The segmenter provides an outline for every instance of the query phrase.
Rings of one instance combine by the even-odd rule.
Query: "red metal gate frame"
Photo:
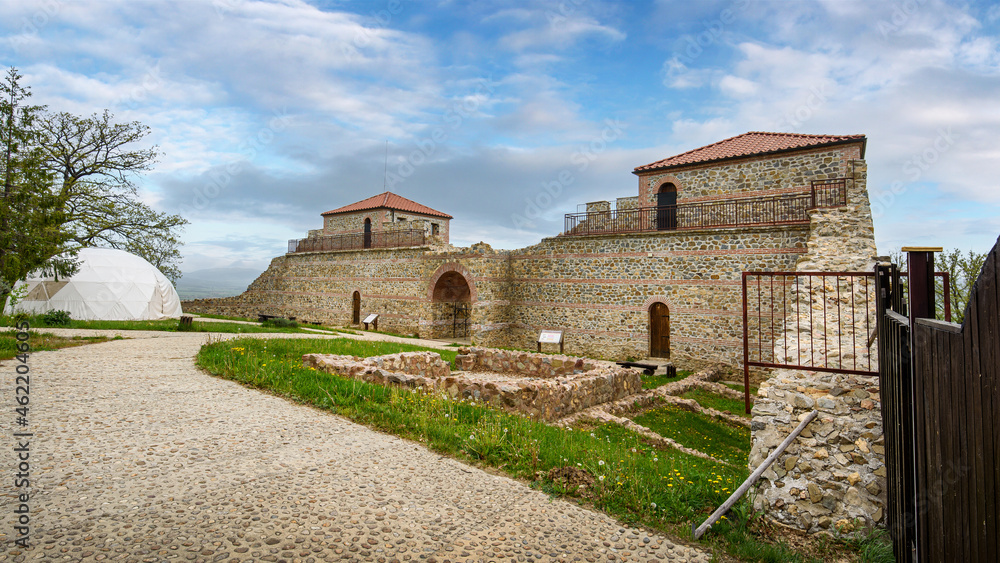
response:
[[[878,364],[873,367],[869,356],[867,369],[859,369],[857,356],[854,360],[853,370],[842,366],[816,365],[816,350],[810,345],[810,365],[756,361],[750,361],[749,330],[748,277],[757,277],[758,298],[757,321],[765,318],[761,313],[760,280],[765,277],[770,278],[771,303],[770,318],[771,338],[769,342],[773,355],[775,319],[774,296],[775,277],[794,277],[796,294],[799,288],[799,278],[804,277],[810,279],[807,287],[812,288],[812,278],[845,277],[864,279],[866,302],[869,288],[875,290],[875,272],[820,272],[816,271],[780,272],[748,271],[742,273],[743,339],[744,396],[746,413],[750,414],[751,409],[749,375],[750,367],[779,368],[878,377]],[[873,341],[874,320],[876,312],[876,298],[871,298],[870,303],[863,303],[871,314],[865,316],[865,339],[869,348]],[[949,277],[947,272],[938,272],[934,275],[943,278],[944,308],[945,320],[951,322]],[[787,301],[782,293],[782,308],[778,322],[782,325],[791,311],[786,309]],[[763,323],[758,323],[758,352],[763,353]],[[856,329],[847,340],[850,345],[857,347],[858,341]],[[840,283],[837,287],[837,318],[841,319],[840,294]],[[822,316],[825,320],[827,312],[827,300],[824,295]],[[856,310],[855,296],[852,290],[850,309]],[[844,339],[837,335],[838,351],[842,350]],[[810,306],[809,327],[810,334],[813,326],[812,310]],[[822,360],[826,362],[828,357],[824,349]],[[799,302],[796,298],[795,304],[797,317]],[[797,355],[796,361],[801,362],[803,358]],[[787,332],[784,340],[787,344]],[[902,271],[901,276],[908,275]]]

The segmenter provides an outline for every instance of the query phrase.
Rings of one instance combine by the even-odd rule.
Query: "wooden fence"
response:
[[[938,249],[909,249],[909,299],[904,299],[898,269],[893,265],[876,267],[878,292],[879,370],[886,449],[887,485],[887,523],[892,539],[897,562],[927,561],[1000,562],[1000,337],[999,240],[989,255],[971,293],[963,325],[934,320],[933,251]]]

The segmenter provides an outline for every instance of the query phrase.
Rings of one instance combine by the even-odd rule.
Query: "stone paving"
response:
[[[426,561],[710,561],[709,554],[646,531],[627,527],[609,517],[548,496],[512,479],[490,474],[432,452],[415,443],[372,431],[342,418],[204,374],[195,368],[193,358],[206,339],[206,334],[131,332],[128,339],[34,354],[30,357],[31,377],[31,548],[14,546],[14,454],[11,446],[3,446],[3,484],[0,488],[0,561]],[[14,361],[0,364],[0,393],[7,408],[0,413],[7,443],[12,445]]]

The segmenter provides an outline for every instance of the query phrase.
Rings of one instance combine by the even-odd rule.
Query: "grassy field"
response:
[[[603,510],[629,524],[640,524],[689,540],[691,523],[698,523],[723,502],[750,472],[745,468],[750,436],[719,421],[697,419],[672,411],[651,415],[661,421],[650,423],[665,432],[699,424],[701,437],[696,444],[721,457],[729,459],[737,466],[715,463],[671,449],[654,448],[644,437],[616,425],[585,423],[571,429],[559,428],[477,404],[401,388],[385,387],[336,376],[300,365],[302,353],[323,353],[368,356],[423,349],[402,343],[367,342],[344,339],[263,341],[246,339],[210,344],[202,348],[196,360],[201,367],[217,375],[338,414],[375,429],[426,444],[431,449],[475,464],[497,468],[538,488]],[[860,540],[857,546],[831,541],[818,549],[796,550],[769,538],[770,532],[745,499],[701,541],[743,561],[826,561],[833,555],[859,561],[855,553],[880,542]],[[549,470],[571,467],[585,471],[594,481],[582,491],[574,485],[548,479]],[[435,350],[447,361],[454,361],[455,351]]]
[[[108,337],[62,337],[47,333],[31,332],[28,342],[31,352],[53,350],[62,348],[108,341]],[[17,348],[16,332],[12,330],[2,330],[0,334],[0,361],[14,358],[16,354],[20,353]]]
[[[644,413],[633,420],[638,423],[665,437],[670,438],[683,445],[710,455],[723,461],[743,467],[747,465],[750,448],[750,431],[746,428],[732,426],[712,417],[690,411],[671,405],[667,405]]]

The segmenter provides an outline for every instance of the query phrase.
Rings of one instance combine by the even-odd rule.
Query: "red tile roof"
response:
[[[441,217],[451,219],[452,216],[433,209],[387,191],[352,204],[336,209],[322,213],[321,216],[383,208],[414,213]]]
[[[809,148],[860,141],[864,143],[866,139],[864,135],[815,135],[788,133],[749,132],[649,164],[636,167],[633,173],[716,161]],[[864,145],[860,156],[864,157]]]

